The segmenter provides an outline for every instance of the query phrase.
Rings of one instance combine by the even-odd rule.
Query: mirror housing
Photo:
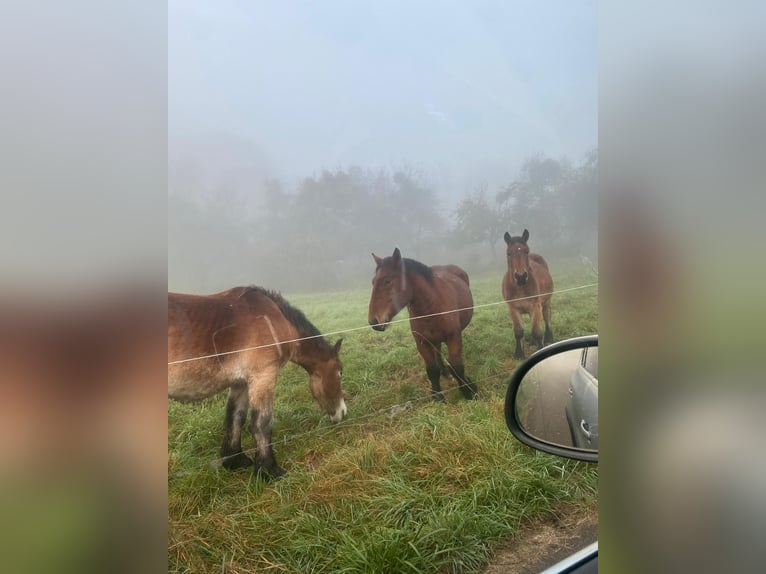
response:
[[[509,382],[506,394],[504,409],[506,424],[513,435],[524,444],[541,451],[568,458],[591,462],[598,462],[598,451],[597,418],[593,428],[589,430],[588,423],[584,420],[579,423],[575,422],[575,426],[582,425],[589,443],[593,437],[594,449],[577,448],[574,443],[572,423],[568,423],[563,403],[572,398],[572,384],[561,380],[553,381],[545,377],[535,381],[536,386],[546,387],[535,393],[538,403],[538,410],[545,407],[540,401],[546,401],[549,406],[556,400],[554,417],[560,417],[557,423],[560,428],[567,424],[567,440],[545,436],[536,436],[543,433],[531,433],[519,419],[522,394],[519,391],[525,382],[529,385],[531,370],[547,360],[547,366],[559,360],[564,353],[598,347],[598,334],[564,340],[545,347],[534,353],[516,369]],[[597,376],[595,380],[595,399],[589,399],[595,402],[592,406],[597,417]],[[566,381],[572,376],[574,369],[570,368]],[[538,366],[537,374],[544,369]],[[575,360],[575,368],[580,364]]]

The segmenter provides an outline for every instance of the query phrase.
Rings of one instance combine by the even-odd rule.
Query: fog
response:
[[[594,2],[371,3],[214,3],[170,1],[169,8],[168,53],[169,174],[168,289],[177,291],[210,292],[241,284],[254,283],[289,292],[343,289],[368,285],[373,268],[370,252],[388,256],[397,245],[408,256],[430,264],[452,262],[464,265],[470,274],[504,269],[502,234],[530,229],[530,246],[548,257],[596,256],[597,93],[596,10]]]

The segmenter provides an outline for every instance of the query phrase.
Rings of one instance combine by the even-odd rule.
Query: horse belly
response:
[[[445,301],[448,311],[457,311],[456,315],[453,313],[442,316],[443,329],[445,337],[457,330],[461,331],[465,329],[472,319],[473,313],[473,299],[471,291],[468,285],[468,276],[466,272],[459,267],[452,265],[442,267],[441,277],[448,283],[452,291]]]
[[[465,329],[471,321],[474,313],[473,304],[473,299],[470,290],[469,290],[461,296],[458,301],[459,314],[460,329],[461,331]]]
[[[170,367],[168,373],[168,397],[181,402],[192,402],[199,401],[214,395],[229,387],[234,381],[221,378],[219,374],[213,373],[208,370],[193,370]]]
[[[540,304],[539,297],[524,290],[518,289],[507,289],[504,284],[503,295],[509,307],[519,313],[531,315],[534,309]]]

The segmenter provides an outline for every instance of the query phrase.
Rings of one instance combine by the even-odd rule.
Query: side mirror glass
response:
[[[516,369],[509,383],[505,404],[505,417],[509,430],[522,442],[539,450],[579,460],[598,461],[598,335],[565,340],[543,348],[531,356]]]

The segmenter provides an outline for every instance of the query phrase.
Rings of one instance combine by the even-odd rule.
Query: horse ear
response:
[[[392,257],[394,263],[398,263],[401,257],[401,254],[399,249],[397,246],[394,251]]]
[[[510,234],[506,231],[504,235],[504,240],[508,245],[510,242],[511,238]]]
[[[522,238],[525,243],[528,241],[529,237],[529,231],[526,229],[524,229],[522,236]]]
[[[343,339],[341,338],[335,343],[334,347],[334,351],[336,356],[339,356],[339,351],[340,353],[341,346]]]
[[[378,257],[373,253],[371,254],[376,264],[376,265],[380,265],[382,258]]]

